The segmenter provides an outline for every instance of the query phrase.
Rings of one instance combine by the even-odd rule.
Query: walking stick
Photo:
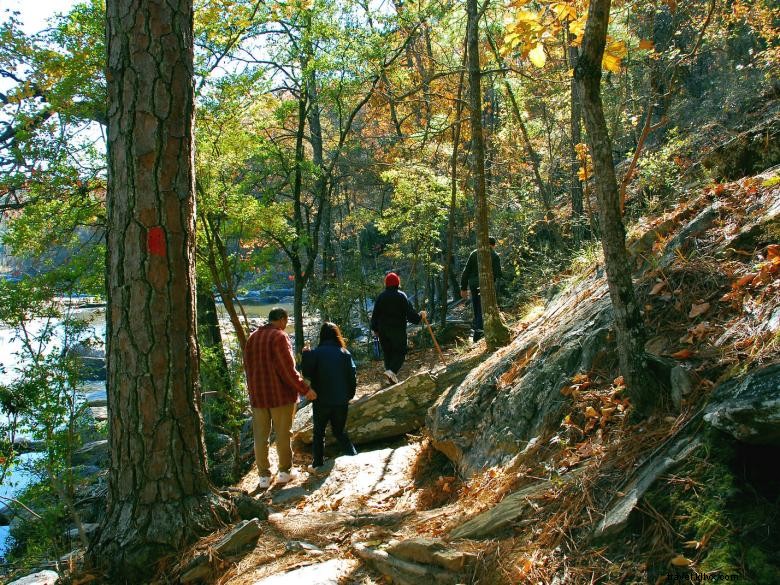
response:
[[[447,364],[440,347],[437,341],[430,325],[426,317],[427,316],[422,316],[422,321],[426,326],[430,334],[435,347],[442,362],[446,368]]]

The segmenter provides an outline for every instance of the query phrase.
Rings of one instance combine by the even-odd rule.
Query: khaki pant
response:
[[[278,472],[289,472],[292,466],[291,429],[296,409],[296,402],[288,405],[272,408],[252,408],[255,458],[259,477],[270,477],[269,447],[271,428],[275,431],[276,447],[279,461],[278,466]]]

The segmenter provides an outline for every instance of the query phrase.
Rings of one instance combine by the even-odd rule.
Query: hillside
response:
[[[293,485],[264,495],[270,516],[261,528],[257,545],[244,555],[214,559],[218,583],[300,583],[316,569],[323,575],[318,583],[490,583],[660,582],[703,575],[743,583],[775,583],[780,577],[777,548],[780,505],[776,465],[778,438],[780,289],[780,167],[737,180],[691,187],[666,214],[636,223],[629,245],[636,262],[636,282],[651,335],[646,348],[658,357],[658,373],[671,391],[663,413],[636,424],[629,419],[630,407],[617,372],[606,283],[599,263],[559,278],[553,299],[539,298],[508,317],[513,329],[513,343],[493,354],[484,353],[484,342],[447,348],[448,361],[478,358],[481,363],[439,398],[420,433],[382,448],[364,446],[359,457],[332,460],[324,478],[303,474]],[[438,369],[432,348],[413,353],[416,371]],[[251,492],[257,475],[250,473],[238,486]],[[218,538],[216,534],[195,548],[203,551]],[[370,364],[361,379],[371,378],[376,367]],[[309,454],[301,452],[298,461],[303,466]],[[741,399],[754,407],[733,406]]]

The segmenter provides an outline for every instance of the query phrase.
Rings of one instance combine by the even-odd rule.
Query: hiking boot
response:
[[[391,370],[389,369],[384,372],[384,376],[388,379],[387,380],[393,384],[397,384],[399,381],[397,375]]]

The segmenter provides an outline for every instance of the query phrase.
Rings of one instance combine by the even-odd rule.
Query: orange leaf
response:
[[[621,375],[613,380],[613,385],[616,386],[624,386],[625,384],[624,377]]]
[[[652,40],[648,39],[641,39],[639,45],[639,49],[642,50],[653,50],[654,48],[654,43]]]
[[[780,245],[776,244],[772,244],[767,247],[766,253],[767,255],[767,259],[772,260],[780,258]]]
[[[696,305],[693,305],[688,315],[688,319],[693,319],[707,312],[710,307],[710,303],[707,302]]]
[[[748,273],[743,276],[736,281],[732,285],[732,289],[735,290],[743,287],[754,280],[759,273]]]
[[[671,357],[682,360],[687,359],[693,356],[694,352],[691,350],[686,348],[672,354],[671,353]]]
[[[599,416],[598,412],[591,406],[586,407],[585,415],[588,417],[594,418],[598,418]]]

